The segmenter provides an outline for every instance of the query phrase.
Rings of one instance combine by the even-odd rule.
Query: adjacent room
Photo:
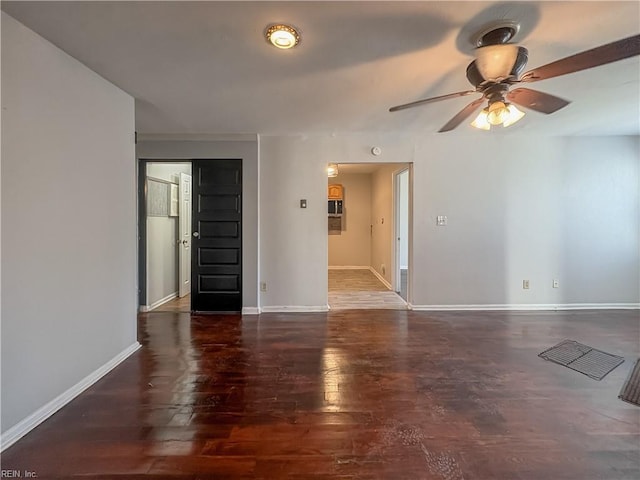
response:
[[[140,188],[138,194],[145,202],[145,210],[140,209],[138,225],[145,227],[140,229],[140,257],[138,278],[140,285],[140,312],[152,311],[191,312],[191,252],[190,248],[192,235],[191,214],[192,205],[191,198],[191,162],[174,163],[168,162],[141,162],[140,166],[145,170],[145,175],[140,175]]]
[[[640,4],[636,1],[448,2],[2,1],[1,56],[1,477],[49,479],[236,479],[623,480],[640,478]]]
[[[407,306],[407,294],[409,235],[409,164],[333,164],[328,167],[328,226],[329,270],[328,274],[329,306],[332,310],[345,309],[394,309],[405,310]]]

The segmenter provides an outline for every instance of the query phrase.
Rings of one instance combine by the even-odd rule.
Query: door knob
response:
[[[193,237],[198,238],[199,236],[199,232],[195,231],[197,232],[193,232]]]

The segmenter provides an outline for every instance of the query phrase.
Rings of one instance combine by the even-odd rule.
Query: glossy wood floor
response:
[[[116,479],[318,479],[553,480],[640,479],[640,408],[618,400],[617,395],[639,351],[640,325],[637,311],[589,311],[554,313],[428,313],[360,310],[319,314],[267,314],[259,316],[194,316],[172,313],[152,313],[140,315],[139,329],[142,348],[119,367],[3,454],[2,469],[34,471],[40,479],[85,478]],[[625,362],[600,382],[537,357],[538,353],[567,337],[626,358]]]

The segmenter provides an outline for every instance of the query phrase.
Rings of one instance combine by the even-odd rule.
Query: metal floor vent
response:
[[[618,366],[624,362],[624,358],[601,351],[572,340],[565,340],[555,346],[537,355],[542,358],[567,367],[597,380],[601,380],[609,373]]]
[[[635,405],[640,406],[640,359],[638,359],[629,374],[619,394],[619,398],[624,401]]]

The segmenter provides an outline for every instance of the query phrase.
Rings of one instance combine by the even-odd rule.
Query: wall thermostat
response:
[[[376,156],[379,156],[382,152],[381,148],[376,146],[371,148],[371,153]]]

